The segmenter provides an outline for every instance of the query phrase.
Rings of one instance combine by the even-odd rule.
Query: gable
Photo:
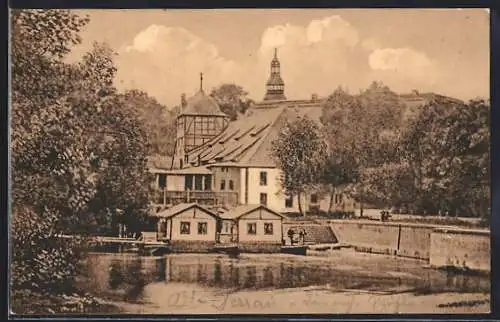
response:
[[[201,218],[209,218],[205,216],[208,216],[217,220],[218,216],[210,211],[201,207],[195,203],[188,204],[178,204],[170,208],[161,211],[155,214],[156,217],[165,218],[169,218],[181,216],[184,218],[194,218],[198,216],[204,216]]]
[[[173,218],[178,219],[183,219],[181,220],[189,219],[216,220],[216,217],[207,211],[199,207],[193,207],[185,210],[174,216],[173,217]]]
[[[282,218],[281,216],[274,213],[265,208],[258,208],[246,214],[243,215],[238,219],[243,220],[281,220]]]

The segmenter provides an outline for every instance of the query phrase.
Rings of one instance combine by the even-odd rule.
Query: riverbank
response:
[[[379,313],[383,314],[406,313],[490,313],[489,295],[484,293],[450,293],[428,294],[422,295],[401,290],[397,292],[370,292],[362,290],[340,290],[331,289],[328,285],[276,290],[256,290],[222,291],[216,289],[186,284],[173,283],[167,289],[158,284],[149,286],[145,291],[145,302],[138,304],[119,302],[114,303],[122,312],[130,314],[229,314],[248,313],[271,314],[297,314],[301,313],[310,314],[318,313],[327,314],[348,314]]]
[[[489,311],[490,279],[486,276],[478,276],[432,269],[425,261],[385,255],[376,255],[356,252],[352,249],[340,249],[329,252],[328,256],[298,256],[282,254],[242,254],[236,258],[218,254],[172,254],[161,257],[142,257],[129,254],[91,254],[88,264],[88,274],[79,278],[79,284],[86,291],[106,300],[106,304],[117,309],[106,314],[128,313],[132,314],[251,313],[476,313]]]

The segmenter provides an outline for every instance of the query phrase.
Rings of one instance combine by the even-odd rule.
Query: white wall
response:
[[[260,193],[267,193],[267,206],[277,212],[299,212],[298,201],[298,197],[294,195],[292,206],[293,207],[287,208],[285,202],[287,197],[284,193],[279,180],[281,172],[278,168],[248,168],[248,204],[260,204]],[[344,207],[340,204],[333,204],[332,211],[339,211],[343,210],[347,211],[354,207],[352,200],[350,200],[344,195],[342,200]],[[241,188],[240,199],[240,203],[245,204],[245,175],[246,169],[241,167],[240,172],[240,182]],[[323,211],[327,211],[329,206],[330,198],[329,194],[322,195],[318,195],[318,202],[320,207]],[[301,195],[301,203],[303,211],[308,211],[310,203],[310,195]],[[260,171],[267,171],[267,186],[261,186],[260,184]]]
[[[205,241],[215,241],[216,237],[216,219],[202,210],[196,208],[192,208],[172,218],[171,217],[172,228],[171,235],[173,240]],[[180,234],[180,224],[185,221],[190,222],[190,234]],[[203,235],[198,235],[198,222],[207,222],[207,234]]]
[[[280,170],[276,168],[248,168],[248,204],[260,204],[260,193],[267,193],[267,207],[277,211],[284,207],[284,197],[279,195],[282,195],[281,188],[279,181]],[[260,186],[260,171],[267,171],[267,186]]]
[[[282,243],[282,221],[281,217],[263,210],[256,210],[249,214],[242,216],[238,221],[238,242],[265,242]],[[264,234],[264,227],[265,223],[272,223],[273,227],[273,234],[268,235]],[[247,224],[254,223],[256,224],[256,235],[249,235],[248,233]]]
[[[246,204],[245,200],[246,184],[246,168],[240,168],[240,185],[239,200],[240,204]]]

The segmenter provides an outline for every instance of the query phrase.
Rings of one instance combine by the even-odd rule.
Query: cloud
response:
[[[430,66],[431,62],[425,54],[408,48],[387,48],[383,49],[377,49],[372,52],[369,57],[369,63],[371,68],[375,70],[397,70],[399,69],[413,71]]]
[[[369,55],[368,59],[370,68],[379,76],[380,80],[384,81],[390,86],[394,86],[399,89],[409,89],[403,85],[427,85],[434,84],[439,76],[439,72],[437,64],[428,57],[425,53],[409,48],[383,48],[381,49],[376,49]]]
[[[194,94],[199,85],[199,73],[203,72],[211,77],[205,77],[204,88],[208,89],[222,82],[233,81],[232,76],[237,68],[235,62],[220,56],[216,47],[183,28],[177,28],[158,25],[151,25],[137,34],[128,45],[124,46],[119,52],[117,82],[117,87],[122,89],[137,88],[144,90],[169,106],[174,106],[180,102],[180,95],[185,92],[188,96]]]
[[[410,48],[383,48],[376,38],[363,38],[355,27],[338,15],[312,20],[306,26],[287,24],[272,26],[263,31],[259,48],[255,48],[255,54],[236,62],[222,56],[214,45],[183,28],[151,25],[138,33],[119,50],[117,85],[120,89],[135,88],[144,90],[169,107],[179,104],[181,93],[192,95],[198,88],[200,71],[205,73],[204,86],[207,91],[222,83],[235,83],[244,87],[253,99],[261,100],[265,92],[265,83],[269,75],[270,62],[277,47],[283,76],[285,83],[285,94],[290,99],[308,99],[313,92],[323,96],[328,95],[338,86],[346,87],[352,92],[365,87],[374,80],[381,80],[395,90],[407,91],[424,84],[432,84],[437,79],[436,63],[424,53]]]
[[[311,21],[307,28],[307,38],[309,42],[314,43],[323,41],[328,42],[328,41],[339,42],[351,47],[356,45],[359,40],[358,32],[345,20],[340,17],[335,15],[319,20],[315,20]]]

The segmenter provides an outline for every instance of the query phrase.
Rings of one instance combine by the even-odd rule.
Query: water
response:
[[[82,287],[95,294],[131,303],[143,303],[153,300],[150,296],[159,297],[162,291],[180,285],[201,287],[232,292],[244,290],[259,290],[282,289],[315,286],[326,286],[331,290],[359,290],[395,293],[410,292],[417,294],[429,294],[445,292],[473,293],[482,292],[489,292],[490,282],[489,277],[442,272],[424,267],[425,262],[378,255],[373,255],[358,253],[340,252],[329,257],[254,254],[256,255],[242,255],[238,258],[231,258],[225,255],[207,254],[175,254],[162,257],[142,257],[132,254],[116,254],[94,253],[90,254],[86,266],[86,274],[80,279]],[[148,293],[148,288],[157,290]]]

